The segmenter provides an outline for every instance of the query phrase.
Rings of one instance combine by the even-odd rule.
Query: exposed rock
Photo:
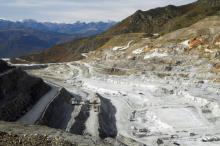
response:
[[[71,126],[70,132],[78,135],[82,135],[84,134],[84,130],[86,129],[85,123],[89,117],[90,106],[88,105],[82,105],[81,110],[77,117],[75,118],[75,122],[72,127]]]
[[[217,46],[220,46],[220,35],[218,35],[214,37],[214,41],[213,44]]]
[[[197,37],[190,39],[188,43],[189,45],[189,49],[191,49],[197,47],[198,47],[198,46],[203,44],[203,40],[200,38],[195,38]]]
[[[99,95],[101,102],[100,112],[98,116],[99,118],[99,136],[104,139],[105,138],[110,137],[115,138],[117,135],[116,118],[115,117],[116,112],[117,112],[115,107],[111,102],[109,99],[106,99]]]
[[[11,121],[15,121],[27,112],[42,96],[50,90],[50,86],[49,86],[45,83],[44,83],[42,79],[34,77],[29,75],[25,72],[18,68],[12,68],[10,71],[0,76],[0,120]],[[7,69],[12,67],[8,67],[5,63],[1,63],[3,64],[3,69]]]
[[[75,145],[61,139],[47,137],[47,136],[35,134],[36,135],[29,135],[21,136],[17,134],[11,134],[4,132],[0,132],[0,136],[1,142],[0,140],[0,145],[9,146],[28,146],[28,145],[35,146],[75,146]]]
[[[115,140],[104,142],[98,141],[93,141],[91,137],[79,136],[63,132],[64,131],[57,130],[42,126],[36,126],[38,125],[32,126],[28,125],[24,125],[13,123],[0,122],[0,145],[3,146],[108,146],[113,145],[114,141]]]
[[[171,71],[172,70],[172,66],[170,65],[165,67],[165,71]]]

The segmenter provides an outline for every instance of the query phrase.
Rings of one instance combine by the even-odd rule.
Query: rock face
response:
[[[2,60],[0,65],[1,71],[6,70],[1,74],[0,75],[0,120],[9,121],[15,121],[27,112],[38,100],[42,96],[50,90],[50,87],[45,83],[44,83],[42,79],[34,77],[29,75],[25,72],[18,68],[9,67]]]

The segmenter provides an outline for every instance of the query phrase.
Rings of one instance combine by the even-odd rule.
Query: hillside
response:
[[[220,6],[218,0],[212,0],[208,1],[204,0],[199,0],[197,2],[182,6],[167,6],[162,8],[158,8],[147,11],[143,11],[139,10],[134,14],[111,28],[105,32],[100,35],[84,39],[74,41],[55,46],[43,52],[23,57],[25,59],[29,61],[38,62],[57,62],[78,60],[83,58],[81,54],[98,49],[100,47],[108,41],[108,40],[116,35],[130,33],[145,33],[145,36],[151,36],[156,33],[163,35],[174,30],[180,29],[191,25],[200,20],[208,16],[215,15],[219,15]],[[101,38],[101,42],[95,40],[100,40]],[[54,53],[58,51],[60,53]]]
[[[220,6],[219,1],[217,4],[216,0],[211,0],[207,1],[203,0],[199,0],[199,1],[187,5],[179,6],[174,6],[170,5],[166,7],[153,9],[148,11],[143,11],[139,10],[131,16],[130,16],[111,29],[106,32],[106,34],[114,34],[131,33],[135,32],[151,34],[156,33],[162,34],[185,27],[189,26],[194,23],[201,19],[211,15],[219,14],[220,10]]]
[[[0,120],[9,121],[16,121],[29,111],[28,110],[32,108],[34,104],[36,104],[41,97],[51,90],[51,87],[45,83],[42,79],[28,75],[28,74],[19,68],[17,68],[10,66],[3,61],[0,60],[0,66],[1,70],[0,75]]]
[[[30,55],[21,57],[23,59],[29,61],[44,63],[49,62],[61,62],[78,60],[83,59],[83,55],[82,57],[81,53],[86,52],[97,49],[99,47],[100,47],[106,43],[112,36],[106,36],[98,35],[98,36],[86,38],[84,39],[78,39],[70,42],[57,45],[51,48],[46,50],[39,53],[34,53]]]
[[[52,46],[59,43],[69,40],[74,38],[70,36],[65,34],[61,34],[49,32],[44,32],[36,30],[30,29],[3,29],[5,30],[0,30],[0,57],[8,58],[9,57],[17,57],[22,55],[29,54],[35,52],[39,52]]]
[[[74,99],[74,110],[72,107],[68,95],[54,101],[49,107],[47,112],[41,122],[44,124],[54,128],[64,129],[72,133],[82,135],[91,135],[97,139],[109,137],[116,139],[117,142],[127,146],[141,146],[145,145],[150,146],[220,146],[220,99],[219,101],[220,89],[220,16],[211,16],[198,21],[198,22],[187,27],[173,31],[157,38],[150,38],[145,36],[145,33],[133,33],[117,35],[110,39],[100,48],[85,55],[85,59],[73,62],[47,64],[47,68],[29,69],[28,73],[41,77],[45,80],[62,86],[75,95],[80,97],[82,101],[78,102]]]
[[[63,42],[69,41],[74,39],[81,38],[97,34],[102,32],[114,24],[114,22],[100,22],[94,23],[96,22],[87,23],[79,22],[71,24],[65,24],[51,23],[47,22],[43,23],[32,20],[28,20],[15,22],[4,20],[0,20],[0,58],[3,57],[5,58],[10,57],[16,57],[29,54],[35,52],[39,52],[46,49]]]

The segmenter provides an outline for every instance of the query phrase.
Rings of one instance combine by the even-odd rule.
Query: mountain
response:
[[[30,29],[3,29],[5,30],[0,30],[0,57],[8,58],[9,57],[15,57],[23,55],[41,51],[54,45],[69,40],[74,38],[70,36],[65,34],[61,34],[50,32],[44,32],[36,30]]]
[[[15,21],[17,22],[1,19],[0,20],[0,30],[15,29],[32,29],[41,31],[46,32],[52,32],[56,33],[67,34],[77,36],[84,37],[92,35],[98,34],[106,30],[110,27],[117,23],[113,21],[105,22],[88,22],[90,23],[82,22],[78,21],[74,23],[62,23],[42,22],[38,22],[34,20],[30,19],[26,19],[22,21]]]
[[[80,37],[84,37],[98,34],[106,30],[110,27],[114,25],[117,22],[112,21],[106,22],[89,22],[89,23],[77,21],[77,22],[71,24],[61,23],[55,23],[47,22],[41,23],[34,20],[28,19],[29,20],[24,20],[21,22],[17,22],[19,23],[23,26],[34,29],[42,31],[49,31],[54,32],[67,34],[76,36]]]
[[[162,34],[166,33],[185,27],[190,26],[190,25],[207,16],[218,14],[220,13],[220,7],[219,0],[199,0],[199,1],[189,4],[181,6],[176,6],[170,5],[162,8],[158,8],[147,11],[143,11],[139,10],[132,15],[113,27],[113,28],[107,31],[106,34],[112,34],[133,33],[148,33],[146,34],[158,33]]]
[[[38,62],[57,62],[78,60],[83,58],[82,53],[84,53],[95,50],[99,48],[109,40],[113,37],[117,35],[131,33],[145,33],[145,38],[146,36],[150,37],[154,34],[158,33],[162,35],[175,30],[187,27],[204,18],[208,16],[216,15],[220,15],[220,7],[219,0],[199,0],[199,1],[189,4],[181,6],[174,6],[170,5],[165,7],[153,9],[147,11],[143,11],[139,10],[132,15],[112,27],[103,33],[99,35],[91,37],[84,39],[75,40],[70,42],[57,45],[45,51],[27,56],[21,57],[29,61]]]
[[[114,24],[114,22],[100,22],[94,23],[96,22],[87,23],[79,22],[71,24],[65,24],[51,23],[47,22],[43,23],[32,20],[27,20],[15,22],[4,20],[0,20],[0,57],[15,57],[41,51],[47,48],[49,48],[57,44],[61,43],[75,39],[89,36],[97,34],[102,32]]]

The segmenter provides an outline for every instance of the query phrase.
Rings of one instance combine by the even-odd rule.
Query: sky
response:
[[[29,19],[34,19],[38,21],[46,22],[70,23],[78,21],[90,22],[93,21],[107,21],[111,20],[115,21],[119,21],[134,13],[136,11],[140,9],[143,10],[148,10],[152,8],[160,7],[165,6],[170,4],[177,5],[181,5],[193,2],[194,0],[0,0],[0,18],[14,21],[18,20]]]

